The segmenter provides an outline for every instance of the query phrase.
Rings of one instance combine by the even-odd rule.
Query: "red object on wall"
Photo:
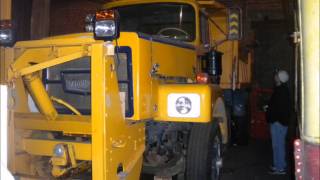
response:
[[[267,89],[255,88],[257,89],[253,89],[253,90],[250,97],[251,111],[250,132],[251,137],[255,139],[269,139],[270,135],[269,126],[266,119],[266,114],[263,108],[266,104],[267,105],[272,93],[272,89]]]

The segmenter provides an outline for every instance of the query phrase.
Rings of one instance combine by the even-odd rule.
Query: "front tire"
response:
[[[222,143],[220,130],[217,122],[215,121],[210,123],[202,124],[199,123],[192,126],[189,140],[189,144],[187,153],[186,176],[186,180],[218,180],[220,179],[222,163],[222,153],[221,147],[222,149]]]

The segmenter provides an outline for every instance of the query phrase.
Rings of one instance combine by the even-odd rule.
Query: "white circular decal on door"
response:
[[[168,116],[171,117],[192,118],[196,118],[200,116],[200,96],[199,94],[191,93],[172,93],[168,95],[167,100],[167,108]]]
[[[189,113],[192,108],[192,103],[190,99],[186,97],[182,96],[184,97],[179,97],[176,101],[176,110],[181,114],[185,114]]]

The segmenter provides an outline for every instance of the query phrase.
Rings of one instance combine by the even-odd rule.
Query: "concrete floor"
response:
[[[290,168],[289,168],[287,175],[268,175],[268,169],[272,162],[272,158],[271,141],[261,141],[251,140],[248,146],[234,146],[229,148],[226,152],[224,156],[224,165],[223,172],[221,180],[287,180],[294,179],[290,172],[291,172]]]
[[[289,162],[289,169],[287,175],[272,175],[268,174],[268,169],[272,162],[272,158],[271,141],[254,140],[250,140],[249,144],[245,146],[233,146],[228,148],[224,155],[224,167],[222,170],[222,176],[221,180],[290,180],[295,178],[291,173],[291,167]],[[141,180],[154,180],[153,176],[142,175]],[[172,178],[173,180],[177,178]]]

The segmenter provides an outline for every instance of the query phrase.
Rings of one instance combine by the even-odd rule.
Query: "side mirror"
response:
[[[228,40],[241,40],[243,33],[242,16],[242,12],[240,8],[229,8],[228,13]]]

